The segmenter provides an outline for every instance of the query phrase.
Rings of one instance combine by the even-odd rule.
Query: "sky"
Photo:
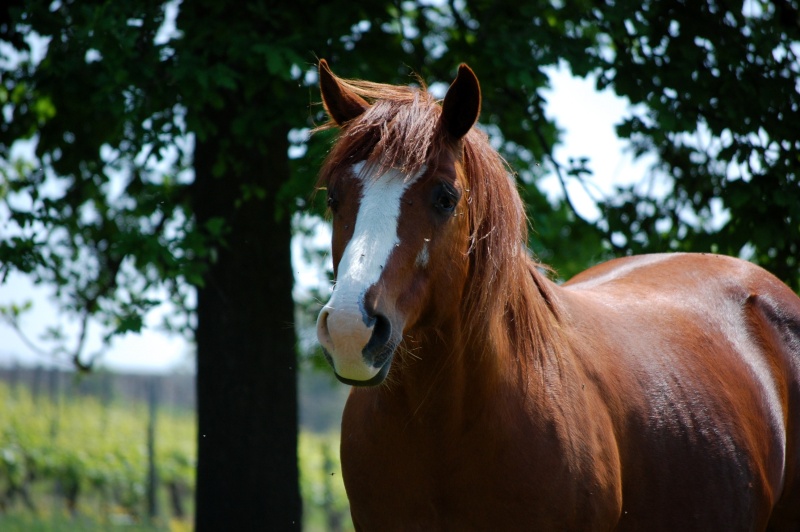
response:
[[[593,79],[573,78],[565,68],[550,69],[551,87],[543,95],[548,103],[546,110],[548,117],[555,120],[564,131],[563,142],[555,148],[554,157],[563,166],[570,157],[588,157],[593,171],[592,187],[602,194],[611,195],[615,185],[637,182],[646,174],[650,162],[645,160],[635,161],[615,134],[614,125],[631,111],[628,101],[615,96],[612,91],[596,92]],[[167,373],[178,369],[185,370],[193,368],[193,346],[184,338],[157,330],[163,312],[172,311],[165,304],[148,316],[144,332],[114,339],[97,365],[116,371]],[[22,327],[27,337],[35,341],[50,326],[60,322],[67,330],[77,331],[76,322],[70,323],[49,300],[50,291],[45,287],[32,285],[24,276],[13,274],[0,287],[0,306],[32,300],[33,308],[23,318]],[[52,360],[32,350],[7,323],[0,321],[0,365],[19,363],[27,365],[52,364]],[[295,274],[299,290],[309,286],[323,286],[327,283],[325,274],[303,263],[302,254],[303,239],[296,238],[292,252]],[[566,185],[572,201],[583,218],[596,219],[599,213],[578,182],[571,181]],[[539,185],[553,198],[562,195],[561,187],[554,173],[544,178]],[[87,353],[91,353],[101,348],[99,325],[90,331]],[[317,246],[326,239],[327,231],[323,228],[312,238]]]

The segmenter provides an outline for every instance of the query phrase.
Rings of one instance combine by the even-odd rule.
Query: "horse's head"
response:
[[[323,60],[319,66],[321,97],[332,122],[343,129],[323,168],[319,182],[326,187],[333,220],[332,255],[336,282],[330,300],[321,311],[317,323],[317,336],[339,380],[352,385],[376,385],[384,380],[403,336],[421,325],[436,327],[458,306],[469,270],[470,224],[468,206],[472,195],[462,164],[461,140],[473,126],[480,111],[480,90],[477,78],[466,65],[462,65],[441,106],[427,93],[416,89],[344,81],[334,76]]]

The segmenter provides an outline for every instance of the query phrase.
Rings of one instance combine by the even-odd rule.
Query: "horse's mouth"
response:
[[[375,376],[367,380],[355,380],[342,377],[334,370],[334,373],[337,379],[344,384],[352,386],[363,387],[377,386],[383,382],[388,374],[391,364],[392,357],[390,356],[383,365]]]
[[[373,334],[370,340],[360,353],[359,373],[365,376],[372,375],[370,378],[362,379],[345,377],[339,374],[335,358],[328,349],[322,347],[323,355],[332,368],[336,377],[340,382],[352,386],[366,387],[380,385],[388,375],[394,355],[402,340],[402,335],[377,335]],[[391,332],[391,327],[385,329]]]
[[[362,387],[376,386],[382,383],[388,374],[392,362],[395,349],[395,345],[386,345],[382,353],[374,359],[378,364],[380,368],[378,372],[372,377],[366,380],[351,379],[342,376],[337,373],[333,359],[328,351],[323,348],[323,352],[324,356],[333,369],[336,377],[339,381],[346,385]]]

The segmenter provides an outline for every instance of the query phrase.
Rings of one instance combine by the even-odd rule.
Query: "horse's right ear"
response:
[[[478,80],[475,74],[467,65],[462,63],[459,68],[456,78],[449,88],[443,103],[441,119],[442,125],[452,139],[457,140],[462,138],[474,125],[480,113],[481,103],[481,92]]]
[[[321,59],[318,66],[319,72],[319,81],[321,94],[324,106],[329,116],[334,122],[340,126],[353,119],[361,115],[370,105],[362,98],[343,85],[332,72],[325,59]]]

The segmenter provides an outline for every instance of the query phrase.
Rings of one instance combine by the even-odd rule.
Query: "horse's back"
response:
[[[566,284],[567,315],[587,346],[587,371],[596,378],[611,411],[615,413],[624,473],[622,528],[683,527],[694,522],[697,527],[725,522],[741,527],[770,525],[778,529],[800,529],[800,299],[785,285],[764,270],[745,261],[714,255],[673,254],[632,257],[610,261],[584,272]]]

